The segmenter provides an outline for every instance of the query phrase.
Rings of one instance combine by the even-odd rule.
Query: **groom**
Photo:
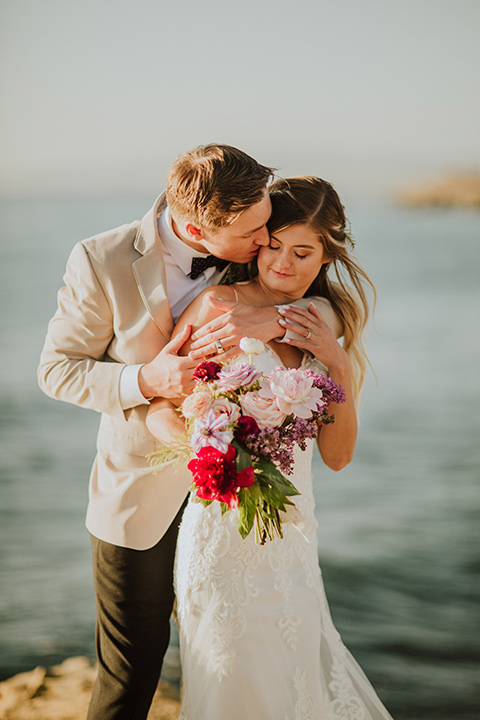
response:
[[[182,506],[191,482],[190,474],[167,465],[155,476],[144,457],[156,447],[144,421],[152,397],[177,398],[193,388],[193,370],[198,361],[176,354],[191,332],[188,327],[173,342],[168,339],[181,312],[205,287],[222,282],[229,262],[248,263],[269,240],[266,224],[271,208],[266,187],[273,171],[234,147],[213,144],[199,147],[177,159],[169,172],[166,194],[162,194],[142,220],[111,230],[77,244],[68,261],[63,287],[59,290],[57,312],[50,322],[38,372],[40,386],[48,396],[101,412],[96,456],[91,475],[86,523],[92,539],[97,618],[96,641],[99,671],[88,715],[88,720],[145,720],[156,688],[169,638],[169,620],[173,603],[173,560]],[[246,306],[225,304],[225,331],[219,323],[214,335],[200,340],[204,354],[211,352],[213,340],[221,351],[222,332],[227,351],[233,339],[252,334],[266,342],[282,333],[275,308],[256,309],[254,316]]]

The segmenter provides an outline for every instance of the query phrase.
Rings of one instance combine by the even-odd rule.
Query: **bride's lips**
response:
[[[274,270],[272,270],[272,272],[276,277],[281,278],[283,279],[292,277],[292,275],[290,274],[281,273]]]

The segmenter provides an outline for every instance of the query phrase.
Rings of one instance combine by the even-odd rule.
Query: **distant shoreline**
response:
[[[472,173],[459,173],[446,176],[424,184],[414,185],[399,191],[395,197],[396,201],[402,205],[415,208],[430,208],[434,207],[445,208],[480,208],[480,175]]]

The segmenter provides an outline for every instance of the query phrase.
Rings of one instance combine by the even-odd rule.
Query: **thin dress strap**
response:
[[[232,285],[231,288],[233,291],[235,295],[235,300],[238,304],[238,295],[236,290]]]

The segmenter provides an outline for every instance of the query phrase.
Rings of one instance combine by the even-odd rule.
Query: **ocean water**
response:
[[[382,205],[361,206],[347,203],[360,260],[375,281],[379,295],[375,325],[367,335],[373,368],[363,393],[359,441],[353,463],[339,474],[326,470],[318,459],[314,467],[320,561],[335,624],[396,720],[476,720],[480,715],[480,559],[479,555],[480,457],[480,339],[478,313],[480,306],[480,213],[452,211],[412,211]],[[94,656],[94,612],[89,538],[84,525],[89,470],[93,458],[98,415],[45,398],[36,386],[36,369],[48,320],[53,314],[67,256],[76,240],[142,216],[154,198],[100,199],[43,199],[2,202],[1,208],[0,267],[0,336],[0,678],[79,654]],[[165,673],[171,679],[179,678],[178,656],[174,634]]]

